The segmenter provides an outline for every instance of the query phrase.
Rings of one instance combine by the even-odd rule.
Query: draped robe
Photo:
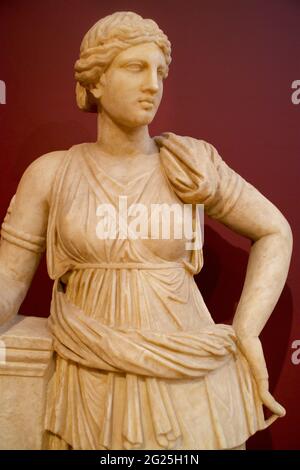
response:
[[[206,142],[188,137],[181,137],[183,143],[191,149],[193,160],[183,159],[177,154],[164,151],[148,156],[147,166],[141,165],[136,177],[125,183],[118,180],[96,158],[94,144],[85,143],[73,146],[66,153],[53,186],[47,236],[47,260],[49,276],[54,280],[49,326],[53,335],[56,354],[56,369],[49,385],[45,424],[49,448],[96,449],[224,449],[236,447],[258,430],[267,426],[254,378],[246,359],[239,350],[233,328],[229,325],[215,324],[193,279],[203,266],[202,246],[192,250],[186,250],[186,239],[132,238],[120,235],[120,227],[115,239],[99,239],[96,228],[99,221],[96,209],[103,203],[117,208],[120,196],[126,196],[128,205],[141,204],[149,208],[154,204],[203,204],[208,215],[219,219],[233,208],[247,182],[224,162],[214,147]],[[193,224],[198,241],[202,238],[199,215],[196,209],[193,213]]]

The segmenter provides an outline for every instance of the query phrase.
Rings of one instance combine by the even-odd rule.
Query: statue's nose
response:
[[[158,79],[157,72],[154,70],[150,70],[147,74],[145,79],[144,88],[143,86],[144,90],[152,91],[150,92],[154,93],[157,92],[159,89]]]

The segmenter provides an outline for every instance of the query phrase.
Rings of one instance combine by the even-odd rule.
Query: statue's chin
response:
[[[149,125],[153,120],[155,116],[155,113],[148,113],[146,114],[137,116],[135,117],[137,118],[128,120],[127,125],[129,128],[133,128],[141,126]]]
[[[125,127],[129,129],[133,129],[149,125],[152,121],[154,117],[152,116],[150,117],[144,117],[143,119],[131,120],[130,121],[120,120],[116,121],[117,124],[123,127]]]
[[[157,108],[147,109],[139,109],[128,107],[129,109],[117,112],[115,109],[106,109],[101,111],[109,116],[112,121],[119,126],[124,127],[130,129],[134,129],[143,126],[149,125],[153,120],[157,112]]]

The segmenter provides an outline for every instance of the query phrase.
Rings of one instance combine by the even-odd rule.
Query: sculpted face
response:
[[[163,89],[163,80],[167,71],[167,66],[164,55],[160,48],[154,43],[144,43],[139,45],[130,47],[117,55],[101,78],[95,89],[91,90],[96,98],[100,99],[101,106],[104,112],[108,114],[112,120],[121,125],[131,128],[149,124],[153,119],[157,111],[162,97]]]

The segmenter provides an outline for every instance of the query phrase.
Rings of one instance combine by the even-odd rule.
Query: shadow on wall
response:
[[[247,251],[239,248],[231,244],[206,224],[205,229],[204,260],[203,270],[194,278],[203,296],[205,302],[215,322],[231,324],[233,317],[242,289],[249,255]],[[262,333],[261,337],[269,373],[271,394],[275,389],[280,377],[287,352],[290,348],[289,340],[292,326],[293,307],[292,296],[290,287],[286,284],[274,311]],[[247,442],[247,449],[272,449],[271,427],[263,431],[257,433]],[[280,420],[272,426],[284,422]]]

